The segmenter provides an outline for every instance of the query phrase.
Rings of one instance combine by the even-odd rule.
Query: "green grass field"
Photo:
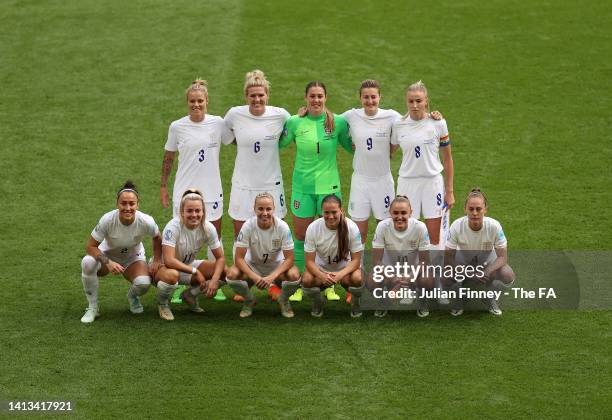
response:
[[[610,189],[612,81],[612,5],[599,1],[445,1],[428,4],[410,1],[369,2],[179,1],[3,1],[0,5],[0,137],[2,144],[0,249],[2,257],[0,400],[73,400],[81,418],[219,418],[276,417],[299,418],[500,418],[515,417],[602,418],[611,416],[611,311],[506,311],[501,319],[476,311],[456,320],[439,311],[422,321],[411,312],[397,312],[385,319],[350,319],[345,303],[329,304],[324,319],[311,319],[308,300],[296,306],[296,319],[284,320],[275,305],[262,298],[251,319],[238,319],[239,304],[202,301],[207,313],[198,317],[179,305],[173,324],[158,319],[153,290],[144,298],[145,314],[136,318],[128,312],[125,280],[109,277],[100,282],[101,319],[86,327],[79,322],[86,304],[80,278],[80,262],[88,236],[101,215],[113,208],[117,188],[129,177],[141,188],[141,208],[163,227],[172,215],[158,199],[161,162],[169,123],[187,113],[183,91],[196,75],[209,80],[210,114],[223,115],[229,107],[243,103],[243,73],[260,67],[272,82],[271,103],[294,112],[303,102],[303,88],[309,80],[320,79],[328,85],[328,106],[337,113],[358,105],[359,81],[374,77],[383,83],[383,107],[405,112],[404,88],[420,78],[428,85],[433,108],[444,112],[453,142],[456,199],[461,203],[470,186],[479,185],[489,194],[491,216],[501,221],[512,249],[612,251]],[[228,198],[235,151],[233,146],[222,149],[222,177]],[[295,148],[282,150],[283,172],[288,196]],[[351,157],[339,150],[344,195],[348,197]],[[226,252],[231,249],[231,221],[226,214],[223,227]],[[395,175],[401,157],[397,153],[393,163]]]

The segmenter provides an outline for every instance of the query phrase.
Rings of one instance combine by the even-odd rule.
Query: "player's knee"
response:
[[[169,269],[164,267],[157,272],[156,279],[157,282],[161,281],[169,285],[174,285],[178,283],[179,279],[179,272],[174,269]]]
[[[241,278],[242,273],[238,267],[234,265],[227,270],[226,277],[230,279],[238,279],[240,276]]]
[[[149,276],[147,275],[140,275],[142,276],[138,276],[133,280],[132,284],[135,289],[136,289],[137,293],[135,293],[139,296],[143,295],[147,292],[151,285],[151,280]]]
[[[503,283],[508,284],[513,283],[516,277],[516,276],[513,270],[510,266],[506,264],[506,265],[500,268],[499,270],[499,274],[498,279],[502,281]]]
[[[353,287],[361,287],[363,284],[363,277],[364,279],[363,273],[361,269],[357,269],[350,274],[349,279],[349,285]]]
[[[315,287],[319,286],[318,285],[315,278],[310,272],[306,270],[303,275],[302,278],[302,286],[306,288]]]
[[[98,269],[98,261],[90,255],[86,255],[82,260],[81,267],[82,265],[82,273],[86,275],[95,275]]]
[[[292,282],[298,281],[300,278],[300,274],[298,268],[295,266],[293,266],[287,273],[287,279]]]

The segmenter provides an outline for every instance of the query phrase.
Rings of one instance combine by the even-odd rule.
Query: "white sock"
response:
[[[319,287],[315,287],[307,288],[303,287],[303,291],[305,295],[309,296],[315,302],[320,304],[322,301],[321,289]]]
[[[190,293],[194,296],[199,296],[197,295],[201,294],[201,290],[199,286],[199,285],[197,286],[193,286],[189,289],[189,293]]]
[[[90,308],[98,308],[98,294],[99,282],[97,272],[102,265],[92,257],[86,254],[82,261],[82,281],[85,294]]]
[[[137,276],[133,281],[129,289],[128,293],[130,297],[136,297],[143,296],[148,290],[151,284],[150,277],[148,276]]]
[[[177,287],[177,284],[169,284],[162,281],[159,281],[157,285],[158,291],[158,301],[159,305],[168,305],[169,298]]]
[[[252,302],[255,298],[246,281],[242,280],[233,280],[227,279],[227,282],[234,291],[237,294],[245,298],[245,302]]]

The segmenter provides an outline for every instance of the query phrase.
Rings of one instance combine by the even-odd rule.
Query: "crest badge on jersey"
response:
[[[273,239],[272,242],[272,247],[276,249],[281,247],[281,239]]]
[[[295,210],[299,209],[300,205],[300,201],[296,200],[294,200],[293,206]]]

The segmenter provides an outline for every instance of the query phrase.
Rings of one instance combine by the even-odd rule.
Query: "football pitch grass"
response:
[[[206,313],[198,316],[177,305],[173,323],[158,319],[154,288],[144,297],[145,314],[131,316],[125,297],[127,283],[118,276],[100,279],[100,319],[86,327],[79,320],[86,305],[80,278],[80,263],[88,236],[102,214],[114,208],[115,192],[129,177],[140,187],[141,210],[153,216],[162,229],[172,212],[161,207],[158,196],[163,149],[169,123],[186,114],[184,90],[195,76],[209,80],[209,113],[219,115],[244,102],[242,87],[244,72],[260,67],[272,83],[270,103],[295,112],[302,103],[304,85],[315,78],[327,83],[329,108],[338,113],[359,105],[357,91],[361,79],[376,78],[384,85],[382,107],[405,112],[404,88],[420,78],[428,85],[432,108],[444,113],[451,135],[455,165],[455,219],[468,189],[478,184],[488,194],[491,215],[503,224],[511,250],[612,250],[610,174],[612,6],[605,2],[444,1],[431,4],[398,1],[308,2],[240,1],[7,1],[0,3],[0,136],[2,140],[1,323],[0,400],[72,400],[76,415],[85,418],[214,418],[285,417],[289,418],[524,417],[599,418],[611,416],[611,309],[583,311],[505,311],[501,318],[474,311],[456,319],[439,310],[423,321],[405,310],[377,320],[369,313],[353,321],[344,302],[327,305],[324,319],[311,319],[308,300],[294,306],[296,318],[283,320],[276,305],[262,297],[251,319],[238,319],[239,304],[201,300]],[[221,166],[227,209],[235,147],[222,148]],[[290,195],[294,146],[281,151],[286,195]],[[350,186],[351,159],[342,149],[338,153],[345,200]],[[226,255],[231,249],[231,221],[225,212],[223,230]],[[393,161],[394,177],[401,159],[398,152]]]

